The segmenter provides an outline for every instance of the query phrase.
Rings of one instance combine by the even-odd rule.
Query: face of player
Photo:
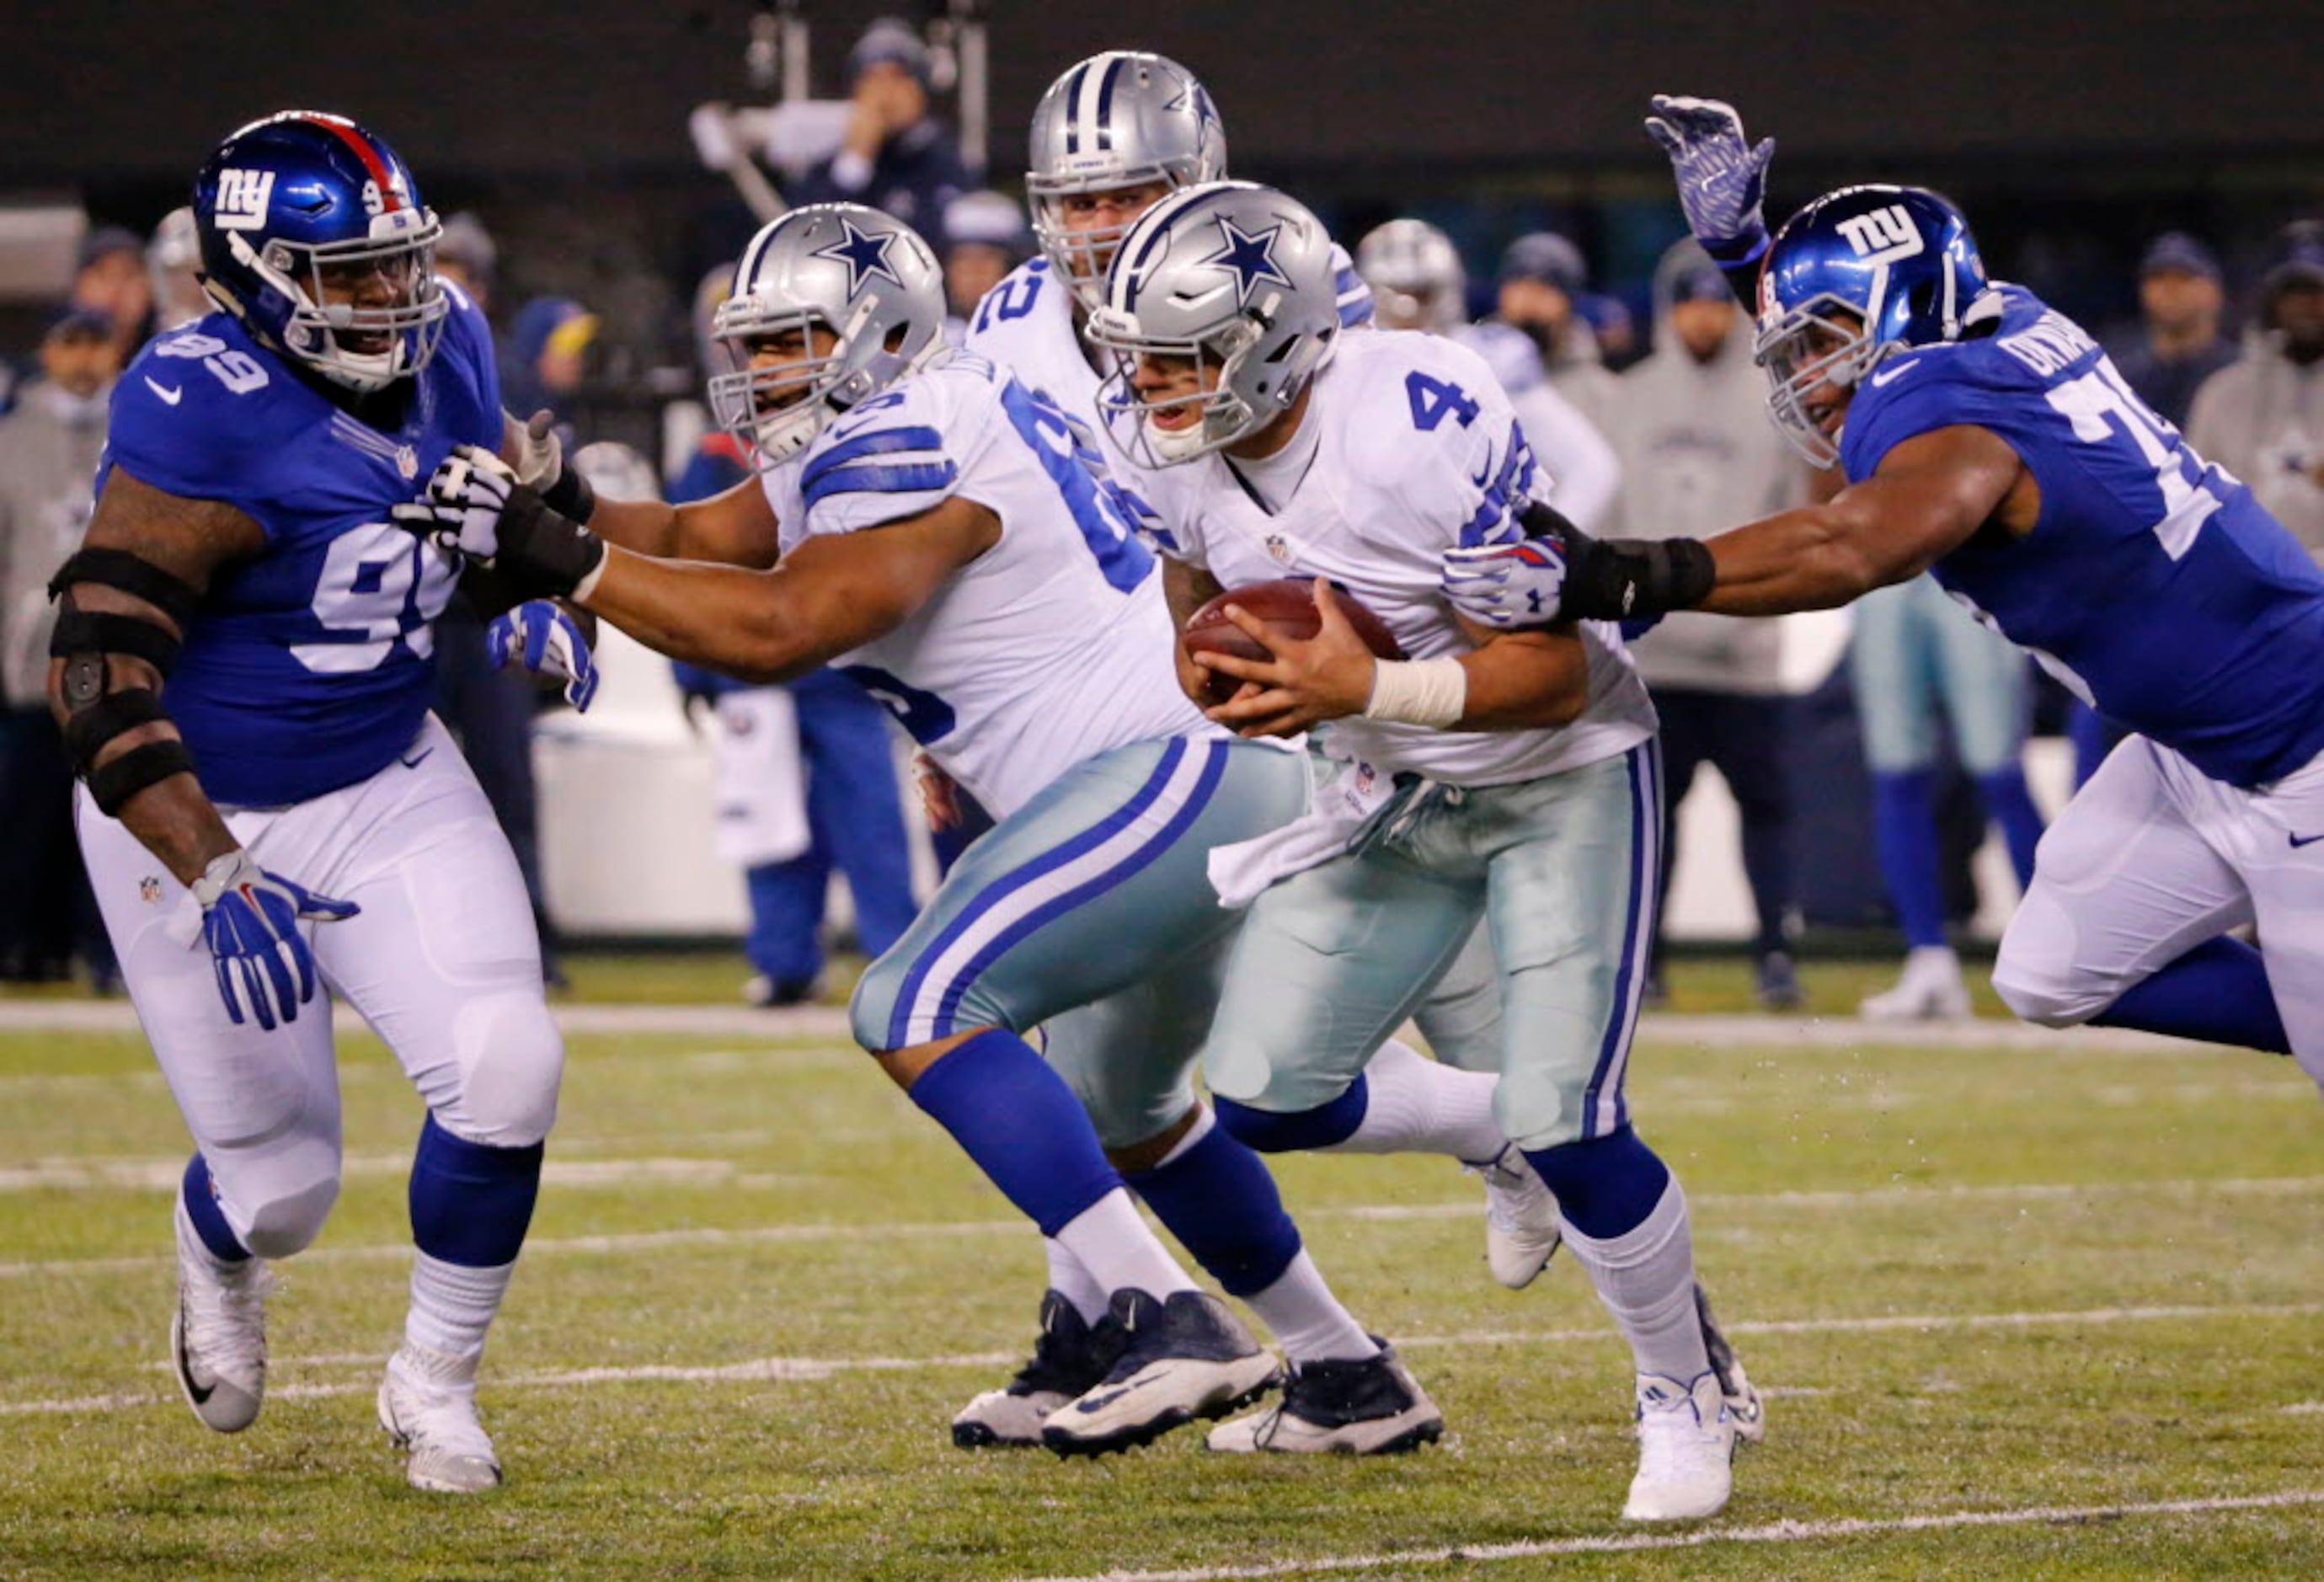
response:
[[[1824,438],[1836,443],[1855,391],[1853,384],[1841,384],[1826,380],[1809,390],[1801,402],[1803,413]],[[1860,321],[1850,317],[1835,315],[1835,322],[1845,329],[1818,325],[1808,326],[1798,338],[1789,358],[1792,368],[1804,368],[1850,346],[1850,333],[1860,329]]]
[[[1127,187],[1092,192],[1065,194],[1054,199],[1057,223],[1072,238],[1087,238],[1087,245],[1069,248],[1068,254],[1075,280],[1101,280],[1110,265],[1120,239],[1141,215],[1173,190],[1167,181],[1155,180]]]
[[[816,364],[832,354],[839,340],[836,332],[820,324],[801,328],[788,328],[747,339],[742,346],[751,372],[761,375],[796,367],[797,377],[753,385],[753,398],[761,415],[785,410],[806,399],[813,384]]]
[[[1147,410],[1146,421],[1165,432],[1185,432],[1200,426],[1204,404],[1193,398],[1216,390],[1220,375],[1220,365],[1212,359],[1171,354],[1141,352],[1135,356],[1129,378],[1131,388]]]
[[[362,313],[413,307],[418,303],[424,283],[431,283],[429,267],[417,249],[380,257],[321,262],[315,270],[316,286],[322,308],[347,307]],[[394,339],[394,330],[377,326],[335,330],[337,342],[344,350],[367,356],[387,352]]]

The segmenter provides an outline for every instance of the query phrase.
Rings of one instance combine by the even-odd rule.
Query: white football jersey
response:
[[[996,817],[1005,817],[1075,763],[1117,746],[1161,736],[1220,734],[1179,691],[1172,658],[1175,637],[1153,555],[1137,536],[1137,513],[1108,477],[1085,428],[982,357],[959,353],[844,414],[798,458],[769,473],[764,481],[786,554],[812,535],[862,532],[926,513],[954,495],[986,505],[1001,518],[1001,541],[955,574],[900,626],[835,662],[899,715],[909,734]]]
[[[1169,526],[1181,558],[1206,569],[1225,587],[1293,575],[1330,577],[1382,618],[1412,658],[1459,654],[1472,647],[1441,594],[1441,557],[1447,549],[1518,538],[1524,503],[1546,488],[1501,385],[1478,355],[1447,339],[1417,332],[1377,331],[1347,338],[1316,382],[1306,422],[1318,425],[1314,459],[1279,511],[1265,510],[1219,452],[1147,475],[1150,501]],[[1505,784],[1582,765],[1622,753],[1655,731],[1655,714],[1614,624],[1590,622],[1581,628],[1589,660],[1590,699],[1583,716],[1565,728],[1466,733],[1351,718],[1333,721],[1325,738],[1333,754],[1460,785]]]

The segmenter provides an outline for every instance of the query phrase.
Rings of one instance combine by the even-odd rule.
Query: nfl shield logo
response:
[[[159,876],[146,876],[141,880],[139,888],[141,901],[147,904],[158,903],[161,897],[162,891]]]
[[[411,446],[399,447],[396,453],[395,463],[401,476],[407,480],[415,479],[418,465],[416,451]]]
[[[1265,547],[1269,556],[1280,564],[1289,564],[1293,557],[1293,550],[1287,539],[1280,533],[1269,533],[1264,540]]]

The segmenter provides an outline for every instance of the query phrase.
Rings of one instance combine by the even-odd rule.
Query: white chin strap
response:
[[[1167,462],[1183,462],[1201,454],[1208,446],[1204,422],[1199,421],[1182,429],[1167,429],[1159,426],[1149,413],[1144,420],[1147,437],[1156,453]]]

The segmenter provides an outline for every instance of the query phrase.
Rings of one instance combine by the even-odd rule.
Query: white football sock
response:
[[[1508,1143],[1491,1111],[1499,1078],[1492,1074],[1464,1071],[1429,1059],[1394,1039],[1382,1046],[1363,1070],[1369,1101],[1363,1119],[1351,1137],[1319,1152],[1372,1153],[1411,1152],[1445,1153],[1467,1162],[1489,1162]]]
[[[1199,1289],[1148,1228],[1126,1189],[1115,1188],[1061,1228],[1055,1238],[1108,1293],[1133,1287],[1162,1299],[1176,1291]]]
[[[514,1271],[514,1263],[491,1267],[472,1267],[452,1264],[421,1253],[417,1254],[410,1284],[411,1299],[404,1335],[414,1345],[453,1356],[468,1357],[482,1354],[487,1329],[497,1312]]]
[[[1304,1247],[1273,1284],[1242,1300],[1266,1324],[1291,1361],[1361,1360],[1378,1355],[1379,1349],[1333,1293]]]
[[[1109,1293],[1072,1252],[1056,1238],[1044,1237],[1043,1244],[1047,1262],[1047,1287],[1062,1295],[1086,1323],[1094,1324],[1108,1311]]]
[[[1674,1174],[1654,1209],[1639,1226],[1618,1237],[1600,1241],[1582,1235],[1568,1221],[1563,1226],[1564,1244],[1589,1275],[1600,1297],[1633,1348],[1637,1373],[1659,1374],[1685,1384],[1710,1368],[1694,1298],[1695,1278],[1688,1208],[1681,1185]]]

